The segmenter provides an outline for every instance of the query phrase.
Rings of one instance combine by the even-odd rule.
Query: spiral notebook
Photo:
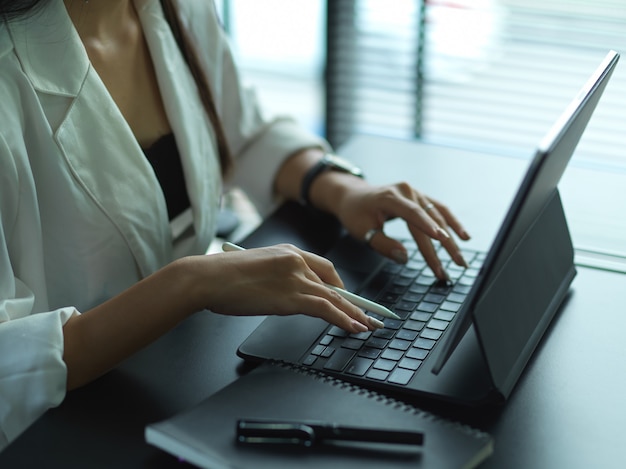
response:
[[[359,469],[388,467],[393,468],[474,468],[491,455],[494,446],[491,435],[461,424],[440,418],[414,407],[357,386],[303,367],[270,362],[262,365],[189,410],[146,427],[145,438],[148,443],[194,465],[205,468],[325,468]],[[420,431],[423,435],[422,445],[371,444],[353,445],[322,445],[309,448],[291,445],[242,445],[236,441],[236,423],[241,418],[299,421],[324,421],[346,426],[381,429]]]

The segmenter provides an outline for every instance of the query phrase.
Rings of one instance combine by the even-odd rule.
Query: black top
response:
[[[173,132],[160,138],[147,149],[143,149],[146,156],[153,168],[163,191],[166,201],[169,219],[171,220],[191,206],[186,187],[184,175],[179,153]]]

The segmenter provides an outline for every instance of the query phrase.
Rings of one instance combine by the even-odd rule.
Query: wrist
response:
[[[311,206],[317,209],[334,215],[338,217],[340,209],[346,197],[352,192],[358,188],[368,184],[363,178],[355,176],[350,173],[339,172],[335,171],[326,171],[317,178],[311,186],[310,197]]]
[[[327,197],[331,194],[322,194],[319,190],[320,187],[327,186],[326,189],[333,189],[334,196],[340,195],[341,191],[347,188],[347,184],[354,183],[356,179],[363,179],[364,175],[360,168],[348,161],[330,153],[326,153],[323,158],[311,167],[305,174],[302,179],[299,198],[301,203],[306,206],[312,206],[323,210],[328,207],[322,207],[324,199],[331,200],[337,200],[332,197]],[[314,186],[316,189],[314,196]],[[327,196],[322,198],[323,195]]]

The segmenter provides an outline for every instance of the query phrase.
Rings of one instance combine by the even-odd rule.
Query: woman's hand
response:
[[[206,269],[197,272],[207,281],[199,285],[197,290],[205,299],[203,306],[217,313],[232,315],[282,315],[303,314],[321,318],[350,332],[362,332],[383,326],[380,322],[366,315],[363,311],[346,300],[336,292],[324,285],[326,283],[343,288],[343,284],[331,262],[314,254],[300,250],[291,244],[279,245],[236,252],[220,253],[189,258],[195,265],[194,269]]]
[[[354,184],[346,185],[342,196],[335,207],[336,215],[352,236],[367,241],[373,249],[385,256],[402,263],[407,262],[407,252],[402,243],[385,235],[383,231],[384,222],[398,217],[405,221],[425,260],[436,276],[441,279],[446,279],[447,275],[437,255],[432,240],[438,240],[447,251],[455,263],[462,266],[467,266],[458,247],[451,234],[450,229],[462,240],[468,240],[469,236],[461,224],[444,204],[421,193],[406,183],[399,183],[377,187],[372,186],[364,181],[354,180]]]
[[[372,186],[365,180],[337,171],[326,171],[316,176],[309,189],[309,199],[314,207],[333,214],[339,219],[354,238],[365,240],[374,249],[383,255],[402,263],[407,262],[407,252],[402,243],[386,236],[383,231],[385,222],[398,217],[405,221],[425,260],[435,275],[440,279],[447,279],[447,275],[437,255],[432,240],[438,240],[450,255],[454,262],[462,266],[466,264],[456,243],[452,237],[452,231],[462,240],[469,240],[469,235],[447,207],[438,201],[427,196],[403,182],[382,186]],[[304,175],[324,155],[320,149],[305,149],[295,154],[284,163],[277,176],[275,183],[276,192],[286,198],[298,200]]]

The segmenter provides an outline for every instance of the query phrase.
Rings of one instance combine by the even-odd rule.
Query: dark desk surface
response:
[[[626,467],[626,455],[622,449],[626,411],[626,339],[626,314],[615,298],[626,288],[626,275],[581,266],[567,302],[558,314],[506,405],[500,408],[465,409],[424,401],[412,401],[416,405],[490,432],[495,437],[495,453],[482,467],[503,468]],[[247,367],[235,354],[237,346],[262,319],[223,317],[206,311],[199,313],[113,371],[90,385],[69,394],[61,406],[51,410],[0,454],[0,468],[62,467],[67,468],[101,467],[166,468],[182,466],[176,459],[144,443],[143,432],[146,424],[166,418],[193,405],[237,378]],[[485,206],[487,198],[473,206],[455,197],[462,211]],[[498,210],[508,202],[507,195],[491,202]],[[488,238],[478,232],[476,244],[488,242]],[[509,174],[514,176],[520,163],[513,163]],[[448,164],[440,173],[455,173]],[[501,168],[501,177],[508,173]]]

